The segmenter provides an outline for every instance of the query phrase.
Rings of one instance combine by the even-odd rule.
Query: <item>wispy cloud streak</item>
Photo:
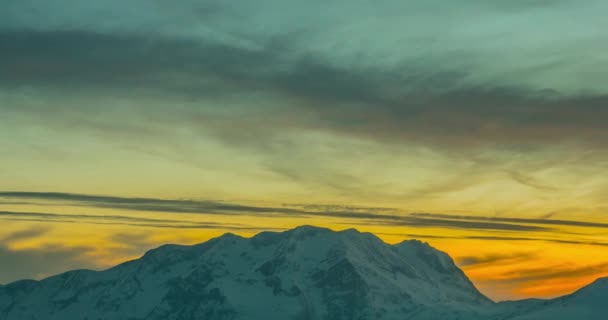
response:
[[[185,213],[211,215],[236,215],[263,216],[269,218],[275,218],[288,216],[304,218],[311,217],[340,218],[358,220],[367,223],[379,225],[430,227],[514,231],[547,231],[551,229],[540,226],[493,221],[469,221],[445,217],[424,216],[401,213],[388,214],[370,212],[365,208],[358,210],[351,207],[333,206],[313,206],[308,209],[303,208],[250,206],[206,200],[171,200],[144,198],[133,198],[87,195],[64,193],[5,192],[0,192],[0,198],[12,198],[55,201],[98,208],[150,212]],[[121,218],[122,222],[133,222],[128,220],[132,218]],[[67,219],[74,219],[74,216],[70,215],[62,218]],[[38,218],[49,218],[42,213]],[[387,212],[384,208],[381,212]]]
[[[603,223],[571,220],[551,219],[518,218],[510,217],[497,217],[479,216],[457,215],[426,213],[415,213],[414,216],[423,217],[430,217],[446,219],[454,219],[468,221],[488,221],[499,222],[520,223],[542,225],[552,225],[565,226],[580,227],[603,228],[608,228],[608,223]]]

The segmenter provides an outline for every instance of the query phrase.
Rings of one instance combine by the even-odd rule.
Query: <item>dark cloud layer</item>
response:
[[[529,252],[513,252],[515,253],[501,254],[499,253],[480,256],[470,256],[460,257],[457,262],[460,267],[468,267],[482,265],[486,265],[502,263],[509,263],[529,260],[535,257],[536,254]]]
[[[588,143],[602,143],[608,136],[603,119],[608,117],[608,96],[595,94],[564,95],[556,92],[490,83],[471,84],[464,80],[471,76],[472,70],[444,71],[443,66],[418,64],[406,61],[398,65],[374,66],[343,64],[298,49],[297,37],[279,36],[268,39],[254,39],[255,47],[208,38],[186,38],[125,34],[106,34],[87,31],[53,31],[41,32],[0,30],[0,84],[5,88],[37,85],[64,90],[85,87],[101,91],[140,89],[152,93],[163,92],[185,101],[205,101],[211,99],[249,99],[237,97],[253,94],[266,96],[265,102],[250,104],[248,109],[265,117],[266,121],[280,123],[280,115],[265,106],[279,105],[293,115],[287,127],[319,129],[389,142],[402,141],[448,145],[476,145],[497,142],[505,145],[547,142],[562,139]],[[249,136],[226,131],[229,123],[247,124],[238,113],[204,122],[204,126],[211,127],[226,139],[250,141]],[[205,114],[204,108],[192,106],[191,110],[181,110],[182,121],[195,114]],[[69,112],[85,115],[85,110],[70,110]],[[258,126],[241,132],[262,130]]]
[[[0,243],[5,243],[5,244],[25,239],[28,239],[40,236],[46,233],[49,229],[49,228],[38,226],[40,227],[35,227],[28,229],[17,231],[10,234],[0,239]],[[0,217],[2,214],[0,211]]]

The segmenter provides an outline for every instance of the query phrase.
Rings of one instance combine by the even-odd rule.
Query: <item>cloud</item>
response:
[[[608,96],[603,94],[563,94],[515,85],[496,83],[467,83],[472,70],[444,71],[441,65],[428,65],[406,60],[398,65],[376,66],[339,63],[330,58],[301,51],[297,38],[277,35],[270,38],[255,38],[252,46],[243,45],[240,41],[226,41],[212,37],[194,38],[103,33],[88,31],[0,31],[0,60],[0,67],[5,71],[0,78],[2,86],[10,88],[35,85],[65,88],[92,87],[101,92],[108,89],[147,90],[151,92],[164,92],[178,101],[230,101],[249,104],[266,122],[280,124],[274,131],[243,118],[240,108],[218,116],[198,104],[179,110],[172,117],[183,123],[194,116],[209,130],[227,142],[246,144],[251,140],[250,130],[274,134],[285,129],[312,129],[387,142],[404,141],[443,146],[487,146],[493,142],[505,145],[543,143],[559,139],[588,143],[601,143],[608,134],[601,119],[608,117],[608,111],[602,107],[608,103]],[[541,186],[523,175],[511,172],[514,179],[529,186]],[[289,122],[284,122],[274,106],[280,105],[292,114]],[[242,135],[232,130],[235,121],[245,128]],[[263,103],[252,103],[251,95],[263,97]],[[86,118],[85,106],[75,114]]]
[[[351,206],[268,207],[240,205],[241,204],[203,200],[178,200],[86,195],[66,193],[38,192],[0,192],[0,198],[10,198],[57,201],[78,206],[127,210],[175,213],[191,213],[228,216],[237,215],[262,216],[268,218],[297,217],[301,218],[314,217],[353,219],[362,223],[378,225],[452,228],[463,229],[518,231],[549,231],[549,228],[539,226],[491,221],[465,221],[448,216],[425,216],[417,214],[409,215],[397,211],[391,212],[384,208],[377,213],[365,208],[356,209]],[[43,213],[0,212],[0,216],[15,219],[32,219],[43,221],[57,221],[74,222],[78,221],[102,224],[121,224],[139,226],[178,228],[222,228],[222,226],[205,223],[193,222],[186,223],[182,220],[168,220],[108,215],[63,215]],[[236,229],[248,227],[232,226]]]
[[[444,236],[438,235],[418,234],[406,233],[391,233],[381,232],[377,232],[374,234],[381,235],[402,236],[411,239],[455,239],[455,237]]]
[[[557,243],[566,244],[582,245],[601,246],[608,246],[608,242],[572,239],[572,240],[557,239],[537,237],[538,238],[530,237],[511,237],[489,236],[466,236],[461,239],[474,239],[478,240],[501,241],[541,241]]]
[[[94,268],[98,267],[93,260],[86,258],[86,254],[92,251],[92,248],[80,247],[76,248],[72,247],[50,246],[32,249],[28,249],[12,250],[0,245],[0,258],[2,265],[0,268],[0,283],[6,283],[20,279],[40,278],[63,272],[67,270],[79,268]]]
[[[608,246],[608,242],[595,241],[580,239],[557,239],[537,236],[537,237],[530,236],[526,237],[510,236],[489,236],[471,235],[457,236],[435,235],[420,234],[400,233],[385,233],[380,232],[376,234],[384,235],[399,236],[414,239],[442,239],[465,240],[474,240],[497,241],[503,242],[506,241],[538,241],[565,244],[581,245],[600,246]]]
[[[170,8],[156,1],[125,5],[114,1],[103,5],[80,4],[70,0],[70,5],[12,1],[0,18],[0,98],[7,126],[43,128],[53,134],[53,143],[36,143],[61,156],[61,148],[51,148],[78,137],[98,149],[117,146],[191,166],[206,169],[201,160],[208,142],[226,158],[238,150],[237,159],[256,159],[234,170],[272,173],[288,183],[325,188],[341,195],[367,195],[371,200],[383,197],[419,199],[466,191],[493,178],[495,172],[506,172],[513,181],[550,194],[566,188],[559,173],[546,180],[534,177],[538,166],[530,164],[530,158],[544,158],[546,167],[566,165],[564,157],[600,170],[608,134],[602,119],[607,117],[608,88],[591,88],[608,82],[587,80],[598,73],[585,62],[598,59],[590,53],[605,51],[593,32],[551,32],[555,41],[536,47],[549,30],[537,27],[536,19],[521,21],[511,13],[525,7],[561,27],[560,10],[583,16],[582,9],[570,4],[500,5],[469,1],[449,3],[439,19],[430,3],[391,1],[374,7],[342,1],[323,5],[328,14],[320,16],[309,2],[279,15],[271,13],[287,5],[265,0],[253,6],[214,1],[202,7],[194,1],[181,1]],[[361,141],[377,147],[375,154],[391,155],[394,148],[403,148],[400,152],[411,154],[409,147],[422,147],[442,152],[433,156],[458,164],[479,156],[480,148],[498,156],[485,163],[476,162],[468,168],[476,177],[426,179],[413,190],[385,183],[388,179],[371,170],[376,162],[364,160],[360,167],[344,165],[354,157],[371,160],[371,156],[355,153],[367,146],[351,146],[347,141]],[[487,28],[472,26],[466,12],[473,9],[485,12],[482,22]],[[325,154],[316,148],[329,141],[336,141]],[[412,19],[396,18],[393,12],[401,12]],[[402,30],[397,38],[385,30]],[[457,22],[446,32],[445,21]],[[404,190],[398,194],[387,195],[387,190]],[[397,168],[400,164],[392,162],[386,168]],[[324,137],[310,142],[309,135]],[[558,155],[544,153],[558,148]],[[402,165],[399,173],[409,177]],[[19,141],[19,147],[34,145]],[[514,158],[523,153],[530,157]],[[590,7],[603,5],[596,1]]]
[[[390,213],[395,214],[399,212],[399,210],[394,208],[384,207],[375,207],[355,206],[349,205],[327,204],[293,204],[287,203],[282,206],[289,207],[296,207],[301,208],[308,211],[314,211],[337,212],[368,212],[383,213],[388,214]]]
[[[306,211],[294,210],[287,208],[261,207],[242,205],[210,200],[189,200],[185,199],[179,200],[148,198],[142,198],[88,195],[67,193],[41,192],[0,192],[0,197],[57,201],[80,203],[93,207],[142,211],[151,211],[181,213],[206,213],[210,214],[217,213],[228,215],[233,213],[246,212],[260,214],[265,214],[279,211],[287,213],[301,214]]]
[[[449,228],[466,229],[489,230],[516,231],[550,231],[549,228],[542,227],[522,224],[518,224],[497,222],[469,221],[454,220],[448,219],[424,218],[420,218],[413,216],[407,216],[402,219],[402,221],[386,221],[386,225],[429,227],[440,227]]]
[[[466,256],[458,258],[457,264],[461,267],[483,266],[485,265],[503,263],[510,263],[529,260],[529,259],[533,258],[538,254],[530,252],[512,252],[514,253],[502,254],[499,253],[495,254],[489,254],[481,256]]]
[[[93,251],[93,248],[83,247],[66,247],[55,245],[44,245],[37,248],[11,249],[8,245],[12,242],[40,237],[47,233],[49,229],[45,227],[34,227],[17,231],[10,233],[0,240],[0,276],[0,284],[4,284],[17,279],[27,279],[34,278],[38,279],[71,269],[84,267],[91,268],[98,267],[92,259],[87,259],[87,255]]]
[[[113,0],[102,5],[63,1],[51,4],[43,1],[11,1],[0,15],[0,103],[7,129],[33,127],[49,132],[48,145],[24,133],[15,143],[17,151],[37,147],[64,157],[60,146],[78,140],[103,155],[126,156],[111,151],[122,148],[138,152],[205,169],[203,150],[213,144],[212,157],[236,159],[255,159],[234,170],[277,175],[284,181],[306,187],[319,186],[344,195],[378,194],[393,199],[419,199],[464,191],[495,178],[495,172],[506,172],[512,180],[542,192],[555,193],[567,187],[563,175],[555,174],[546,179],[537,178],[538,163],[530,164],[530,157],[546,160],[542,168],[565,166],[572,160],[601,171],[608,133],[602,120],[607,117],[608,88],[593,88],[608,83],[590,62],[599,59],[593,52],[603,52],[603,36],[595,31],[605,19],[584,16],[606,5],[598,0],[582,8],[571,3],[499,5],[478,1],[457,1],[440,5],[445,9],[438,15],[432,2],[388,1],[370,10],[369,4],[338,1],[323,5],[327,13],[321,16],[310,2],[290,6],[273,0],[237,5],[221,1],[180,1],[170,7],[158,1],[138,1],[126,5]],[[372,171],[376,161],[364,160],[360,167],[344,165],[354,157],[372,158],[356,152],[371,145],[377,147],[375,155],[412,154],[408,148],[422,147],[441,152],[432,158],[459,165],[482,155],[498,154],[487,162],[475,161],[467,169],[477,177],[434,177],[407,189]],[[561,30],[563,12],[582,17],[589,30]],[[525,7],[556,28],[538,28],[538,18],[512,13]],[[387,168],[409,177],[406,167],[391,161]],[[469,19],[470,10],[482,11],[481,19]],[[318,147],[329,141],[337,142],[324,153]],[[348,145],[349,141],[367,142],[368,146]],[[426,161],[412,156],[409,163]],[[386,194],[388,190],[404,190],[398,194]],[[278,16],[280,9],[296,5]],[[313,141],[307,140],[312,135],[323,137]],[[398,11],[411,19],[394,16]],[[385,30],[401,30],[398,36]]]
[[[543,218],[539,219],[531,218],[498,217],[476,216],[454,215],[428,213],[415,213],[412,215],[419,217],[430,217],[446,219],[453,219],[467,221],[486,221],[514,223],[520,223],[538,225],[545,225],[549,226],[553,225],[579,227],[602,228],[608,228],[608,223],[604,223],[584,221],[567,220],[549,219]]]
[[[28,212],[0,211],[0,219],[18,221],[42,222],[53,223],[81,223],[103,225],[118,225],[138,227],[164,228],[167,229],[208,229],[231,230],[274,230],[275,228],[266,228],[254,227],[233,223],[227,224],[211,222],[204,222],[193,220],[163,219],[158,219],[139,217],[112,215],[68,214]],[[32,231],[28,231],[25,235],[29,235]],[[21,235],[11,235],[12,238]]]
[[[534,281],[540,281],[552,279],[562,279],[567,282],[567,279],[578,278],[585,276],[597,276],[601,274],[608,274],[608,263],[597,264],[582,266],[574,266],[566,265],[537,268],[522,269],[509,271],[502,274],[502,276],[507,278],[511,281],[527,282]]]
[[[539,217],[541,219],[549,219],[557,215],[559,213],[555,212],[551,212],[544,214]]]
[[[534,178],[524,174],[520,173],[521,172],[510,171],[508,173],[511,178],[517,182],[528,187],[535,189],[543,190],[548,191],[553,191],[557,190],[557,188],[550,186],[544,185],[540,183],[535,179]]]
[[[0,243],[8,244],[22,240],[26,240],[31,238],[35,238],[43,235],[47,233],[51,228],[41,226],[37,226],[27,229],[13,232],[7,235],[0,239]],[[0,217],[2,214],[0,211]]]

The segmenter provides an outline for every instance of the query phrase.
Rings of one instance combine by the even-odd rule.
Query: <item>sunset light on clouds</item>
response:
[[[233,2],[227,1],[61,1],[7,0],[0,10],[0,265],[0,285],[24,278],[40,278],[75,268],[103,269],[142,255],[147,250],[166,243],[195,244],[228,232],[250,237],[262,230],[286,230],[303,224],[372,232],[389,243],[418,238],[449,254],[483,293],[495,300],[561,296],[608,274],[608,73],[601,69],[608,64],[607,1],[540,1],[336,1],[319,3],[270,0]]]

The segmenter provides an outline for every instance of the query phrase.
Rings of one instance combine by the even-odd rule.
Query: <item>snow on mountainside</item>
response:
[[[101,319],[207,319],[452,319],[518,319],[525,319],[522,310],[537,312],[558,306],[560,302],[539,302],[524,308],[493,303],[479,292],[448,255],[418,241],[406,241],[396,245],[388,245],[370,233],[361,233],[353,229],[337,232],[326,229],[305,226],[281,233],[263,232],[249,239],[229,234],[192,246],[165,245],[146,253],[143,257],[100,272],[82,270],[69,272],[39,281],[21,281],[0,287],[0,320],[42,319],[46,320]],[[586,303],[602,295],[590,289],[588,293],[571,296],[566,304],[585,309]],[[597,292],[607,292],[604,284]],[[601,319],[590,315],[587,319]]]

